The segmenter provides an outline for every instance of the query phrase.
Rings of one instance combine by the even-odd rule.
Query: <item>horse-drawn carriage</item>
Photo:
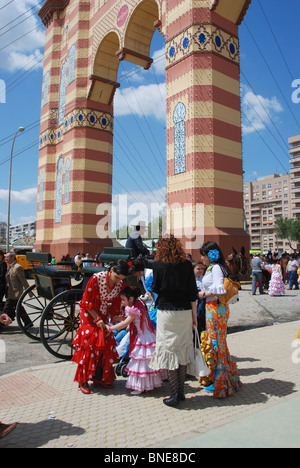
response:
[[[41,264],[33,267],[34,284],[24,291],[18,302],[16,310],[16,319],[21,330],[31,339],[41,341],[43,345],[51,354],[60,359],[71,360],[73,353],[72,342],[76,334],[80,321],[79,315],[80,311],[79,304],[82,298],[86,285],[93,274],[104,270],[107,268],[90,266],[84,268],[80,271],[66,268],[66,262],[62,265],[51,266],[51,254],[45,253],[33,253],[29,252],[26,259],[32,263],[37,262]],[[133,249],[119,248],[105,248],[100,257],[100,261],[110,264],[120,259],[130,262],[133,258]],[[132,285],[141,286],[136,277],[132,276],[126,280]]]

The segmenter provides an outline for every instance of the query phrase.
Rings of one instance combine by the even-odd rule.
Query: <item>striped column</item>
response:
[[[43,86],[39,159],[39,173],[36,248],[50,252],[58,259],[67,254],[75,255],[78,251],[93,254],[102,251],[105,245],[112,245],[106,225],[107,217],[106,205],[111,203],[112,180],[113,111],[111,103],[100,103],[90,99],[93,82],[90,78],[90,1],[84,0],[73,2],[65,2],[64,9],[58,10],[57,2],[48,0],[39,13],[46,26],[46,37]]]
[[[167,14],[167,29],[170,39],[166,42],[167,70],[166,82],[167,90],[167,200],[169,209],[168,218],[170,231],[182,239],[187,249],[196,255],[202,242],[213,240],[219,243],[226,254],[231,253],[233,245],[238,251],[242,246],[248,247],[249,239],[243,228],[243,181],[240,100],[239,62],[239,45],[237,25],[226,18],[225,0],[219,2],[223,16],[210,9],[213,2],[201,1],[200,6],[184,12],[184,2],[169,1],[169,10]]]

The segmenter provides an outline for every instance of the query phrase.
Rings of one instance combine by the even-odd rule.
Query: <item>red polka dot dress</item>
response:
[[[72,361],[77,363],[78,365],[74,380],[81,384],[95,379],[96,368],[102,368],[102,378],[101,383],[104,385],[112,385],[115,379],[113,364],[117,361],[118,355],[116,348],[116,343],[114,337],[110,334],[106,337],[106,331],[102,331],[94,322],[89,310],[93,310],[97,312],[106,325],[112,317],[120,314],[121,301],[120,297],[120,293],[123,288],[123,282],[118,283],[111,291],[108,287],[108,278],[109,272],[101,272],[92,276],[87,285],[82,299],[80,303],[80,326],[73,342],[75,349]]]

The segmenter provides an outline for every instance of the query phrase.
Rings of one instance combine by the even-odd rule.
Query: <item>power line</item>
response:
[[[299,124],[296,117],[291,108],[279,85],[274,75],[265,58],[254,37],[247,25],[248,24],[244,21],[245,26],[247,30],[258,50],[261,56],[271,75],[276,85],[286,104],[293,118],[296,123],[297,127],[299,127]]]
[[[0,11],[6,7],[14,1],[15,0],[10,0],[10,1],[0,8]]]
[[[0,28],[0,32],[1,31],[11,24],[15,22],[15,21],[23,16],[27,13],[34,9],[43,3],[43,0],[41,1],[24,12]],[[26,17],[26,18],[10,28],[6,31],[0,35],[1,36],[5,34],[13,29],[17,26],[22,23],[36,14],[36,12],[33,12],[32,14]],[[13,1],[15,0],[11,0]]]
[[[23,38],[35,31],[39,29],[39,27],[36,27],[26,33],[19,37],[13,41],[6,45],[1,48],[0,47],[0,51],[1,51],[18,41]]]
[[[293,80],[293,76],[285,58],[280,46],[275,35],[265,12],[261,4],[260,0],[258,0],[258,4],[259,4],[265,19],[271,32],[271,33],[276,44],[283,60],[290,75],[292,80]]]

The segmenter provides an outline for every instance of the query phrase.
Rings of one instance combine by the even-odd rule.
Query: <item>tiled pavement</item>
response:
[[[220,434],[227,434],[227,440],[223,441],[224,445],[240,446],[254,440],[257,433],[258,415],[271,418],[267,425],[270,434],[260,439],[263,446],[274,443],[273,433],[277,427],[276,415],[290,418],[297,399],[300,395],[300,342],[296,338],[300,322],[293,322],[255,329],[229,335],[228,342],[231,353],[236,359],[244,386],[238,394],[225,400],[217,400],[200,388],[196,380],[187,380],[186,385],[187,400],[177,409],[166,407],[161,400],[168,395],[168,385],[164,384],[162,388],[139,396],[132,396],[125,386],[125,378],[118,377],[113,390],[97,389],[90,395],[83,395],[74,383],[75,363],[61,363],[28,369],[0,377],[0,396],[1,400],[0,421],[6,423],[18,421],[19,425],[11,434],[0,440],[0,448],[34,447],[47,448],[89,448],[192,447],[210,445],[217,436],[221,444]],[[292,438],[287,428],[280,442],[286,446],[300,446],[300,436],[295,438],[295,425],[287,420],[285,426],[294,432]]]

